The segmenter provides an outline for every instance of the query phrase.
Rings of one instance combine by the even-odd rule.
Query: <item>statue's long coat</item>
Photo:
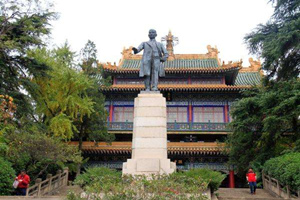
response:
[[[166,60],[168,57],[168,53],[163,44],[155,41],[154,39],[155,42],[151,41],[141,43],[138,47],[138,52],[144,50],[143,55],[141,62],[141,65],[139,75],[140,77],[149,76],[150,76],[151,72],[151,63],[156,64],[154,63],[159,63],[157,62],[152,62],[152,59],[160,59],[159,52],[157,49],[159,49],[162,54],[162,55]],[[164,67],[163,67],[162,63],[158,62],[160,63],[160,66],[155,66],[154,65],[155,69],[159,70],[159,75],[160,77],[164,77],[165,75]],[[153,52],[153,56],[152,54]]]

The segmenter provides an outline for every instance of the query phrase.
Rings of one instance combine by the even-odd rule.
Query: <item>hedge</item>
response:
[[[88,168],[85,173],[78,176],[75,181],[76,184],[81,186],[87,194],[95,194],[100,193],[104,195],[103,199],[116,199],[120,200],[137,199],[189,199],[206,200],[206,196],[202,194],[209,186],[213,192],[219,187],[225,176],[218,172],[206,169],[199,169],[183,172],[173,173],[169,175],[153,175],[149,177],[141,175],[132,177],[133,176],[122,176],[121,172],[105,168]],[[67,199],[71,200],[80,199],[79,197],[73,194],[69,194]]]
[[[292,190],[296,191],[299,190],[300,186],[300,153],[290,153],[277,157],[273,158],[269,160],[265,163],[263,168],[265,173],[278,180],[281,184],[290,186]]]

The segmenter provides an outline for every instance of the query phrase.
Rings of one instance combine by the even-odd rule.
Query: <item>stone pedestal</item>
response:
[[[125,174],[139,175],[140,174],[166,174],[173,173],[176,169],[176,164],[170,161],[167,157],[167,124],[166,101],[164,97],[158,92],[141,92],[135,100],[134,105],[133,139],[132,144],[132,158],[127,160],[123,165],[122,173]]]

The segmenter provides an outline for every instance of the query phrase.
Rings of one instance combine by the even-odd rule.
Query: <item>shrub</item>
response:
[[[209,186],[213,191],[217,189],[225,177],[222,173],[212,171],[207,169],[200,169],[183,172],[175,173],[168,175],[152,175],[150,178],[142,175],[133,177],[131,176],[123,176],[122,178],[121,172],[105,168],[88,168],[85,173],[78,176],[75,181],[75,184],[80,185],[90,197],[94,195],[99,195],[100,192],[103,199],[201,199],[207,199],[202,194]],[[78,198],[73,194],[67,195],[69,200]],[[100,198],[99,196],[94,196],[95,199]]]
[[[11,165],[11,163],[7,161],[0,157],[0,195],[10,195],[12,192],[14,190],[12,185],[15,177],[15,172]]]
[[[273,158],[267,161],[264,165],[264,169],[265,173],[278,180],[281,184],[285,185],[289,185],[293,190],[297,191],[300,187],[300,153],[290,153],[277,157]]]
[[[219,172],[210,170],[208,169],[194,169],[184,172],[188,177],[193,177],[195,178],[200,177],[204,182],[208,183],[208,185],[213,193],[215,191],[218,189],[222,182],[226,177],[226,176]]]
[[[82,187],[84,187],[88,185],[92,185],[92,183],[96,182],[100,182],[101,184],[104,180],[106,181],[113,182],[117,181],[121,179],[121,172],[119,172],[115,170],[103,167],[92,167],[86,169],[85,173],[81,174],[80,175],[76,177],[75,184],[79,185]]]

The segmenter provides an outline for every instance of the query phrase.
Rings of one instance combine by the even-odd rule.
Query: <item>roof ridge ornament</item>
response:
[[[244,67],[239,71],[242,72],[260,72],[262,73],[261,67],[261,63],[259,59],[258,60],[254,60],[251,56],[249,59],[250,66],[248,67]]]
[[[261,63],[259,59],[257,61],[255,60],[251,57],[249,58],[250,68],[254,70],[252,71],[259,71],[261,67]]]
[[[212,45],[207,45],[208,54],[207,52],[206,55],[210,58],[216,58],[218,62],[219,65],[221,65],[221,62],[218,56],[219,52],[220,53],[217,48],[217,46],[213,47],[210,46]]]
[[[217,57],[218,57],[218,53],[220,53],[217,48],[215,45],[215,47],[211,47],[211,45],[207,45],[207,49],[208,51],[207,55],[214,58]]]
[[[134,47],[130,46],[127,50],[124,46],[122,53],[121,51],[121,55],[122,54],[124,58],[128,58],[132,57],[133,53],[132,55],[132,48]]]

